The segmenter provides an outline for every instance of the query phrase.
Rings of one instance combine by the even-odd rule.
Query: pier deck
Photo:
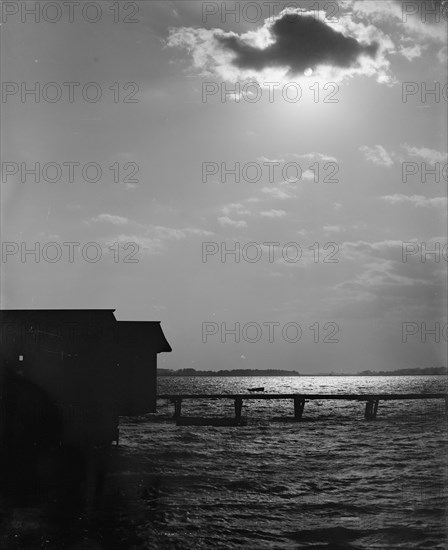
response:
[[[229,399],[234,400],[235,412],[235,417],[238,422],[241,418],[241,414],[243,401],[248,400],[281,400],[288,399],[293,401],[294,405],[294,419],[299,420],[302,418],[306,401],[335,400],[358,401],[366,402],[365,411],[365,419],[372,420],[376,418],[379,404],[380,401],[403,400],[445,399],[445,413],[448,408],[448,395],[444,393],[430,393],[384,394],[301,394],[249,393],[247,394],[164,394],[158,395],[158,399],[165,399],[171,401],[174,405],[174,418],[181,418],[181,408],[183,400],[194,400],[207,399],[211,400],[222,399]]]

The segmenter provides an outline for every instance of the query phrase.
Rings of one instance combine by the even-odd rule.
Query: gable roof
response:
[[[102,319],[103,321],[108,320],[111,322],[115,321],[114,313],[116,309],[0,309],[0,322],[35,322],[39,321],[44,322],[65,322],[83,319],[84,320]]]
[[[115,309],[2,309],[0,313],[0,328],[5,339],[17,332],[16,336],[25,339],[32,333],[41,333],[49,338],[63,335],[71,337],[75,337],[75,341],[83,340],[87,333],[95,339],[101,337],[112,338],[123,348],[129,348],[137,344],[143,348],[146,346],[156,353],[171,352],[172,348],[167,341],[160,325],[160,321],[117,321],[114,315]],[[42,332],[42,328],[57,328],[56,333],[52,334],[52,330]],[[73,332],[73,324],[78,327],[78,331]]]
[[[137,344],[143,345],[150,342],[152,348],[156,353],[167,352],[171,352],[172,348],[167,341],[160,325],[160,321],[117,321],[117,325],[118,332],[117,336],[121,345],[125,347]]]

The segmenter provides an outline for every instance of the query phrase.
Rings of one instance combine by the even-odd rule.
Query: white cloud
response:
[[[284,200],[289,199],[293,196],[284,190],[277,187],[264,187],[260,190],[264,193],[271,196],[272,198],[277,199]]]
[[[410,33],[422,41],[426,39],[432,40],[436,42],[446,42],[446,26],[442,13],[440,23],[431,23],[431,15],[425,16],[423,5],[419,1],[400,2],[393,0],[370,1],[362,0],[354,1],[352,8],[355,16],[364,18],[374,23],[385,22],[396,25],[403,34],[403,37],[407,37]],[[430,3],[422,2],[430,7]]]
[[[327,225],[323,227],[324,232],[327,233],[339,233],[343,230],[342,229],[340,226],[336,225]]]
[[[198,228],[189,227],[180,229],[157,225],[152,225],[146,226],[139,224],[138,225],[142,231],[140,234],[121,234],[114,240],[123,243],[127,243],[132,242],[137,244],[142,251],[152,254],[157,254],[164,250],[166,241],[180,241],[188,238],[189,235],[204,237],[208,237],[215,234],[210,231]]]
[[[277,218],[282,217],[286,215],[286,213],[284,210],[280,210],[273,209],[266,211],[264,211],[260,212],[260,215],[266,217],[273,218]]]
[[[247,215],[251,215],[252,213],[244,207],[245,206],[241,203],[230,203],[228,204],[223,206],[221,210],[224,215],[228,216],[234,214],[236,214],[242,216]]]
[[[394,163],[394,162],[390,154],[386,151],[384,147],[380,145],[376,145],[373,147],[365,146],[361,146],[359,149],[364,155],[367,160],[372,162],[377,165],[387,167],[391,167]]]
[[[189,234],[201,236],[211,236],[215,234],[211,231],[206,230],[197,228],[186,228],[182,230],[182,231]]]
[[[315,174],[311,171],[309,170],[305,170],[302,174],[302,179],[307,180],[312,180],[315,178]]]
[[[161,252],[164,247],[163,243],[161,239],[152,237],[134,234],[121,234],[114,239],[120,243],[135,243],[138,247],[140,251],[151,254],[157,254]]]
[[[315,152],[309,152],[311,153],[301,154],[294,154],[295,159],[296,158],[300,158],[314,160],[328,161],[337,162],[337,159],[333,156],[328,155],[323,153]]]
[[[437,57],[440,62],[440,63],[445,64],[448,62],[448,47],[446,46],[445,46],[441,48],[437,54]]]
[[[408,61],[411,61],[416,58],[420,57],[422,53],[422,49],[420,45],[416,44],[414,46],[402,47],[400,50],[400,54],[404,56]]]
[[[400,250],[402,246],[402,241],[389,239],[375,242],[370,242],[359,240],[355,242],[349,241],[343,243],[341,249],[343,250],[344,256],[348,259],[354,259],[359,258],[359,254],[365,257],[376,256],[387,258],[391,258],[389,254],[390,251]],[[395,252],[393,257],[399,257]]]
[[[447,197],[439,197],[429,198],[422,195],[414,195],[410,196],[402,194],[395,194],[379,197],[383,200],[393,205],[402,203],[406,203],[411,204],[416,207],[427,207],[446,208],[447,204]]]
[[[111,223],[115,225],[124,225],[126,224],[130,221],[125,217],[104,213],[92,218],[93,223],[94,222],[107,222]]]
[[[443,304],[446,299],[446,268],[440,263],[422,263],[419,252],[410,257],[408,262],[403,262],[403,242],[398,240],[385,240],[377,242],[343,242],[340,248],[344,263],[352,266],[353,278],[335,285],[336,297],[333,301],[336,305],[335,314],[343,316],[348,313],[350,315],[357,311],[359,315],[372,315],[382,317],[411,318],[415,315],[435,315],[443,311]],[[434,243],[441,239],[437,239],[427,243],[429,249],[434,248]],[[415,242],[418,250],[419,239],[412,239],[408,242]]]
[[[261,156],[257,158],[257,161],[263,163],[280,163],[284,162],[284,159],[270,159],[264,156]]]
[[[228,217],[228,216],[218,217],[218,222],[223,226],[229,226],[237,228],[243,228],[247,227],[247,223],[243,220],[234,220]]]
[[[421,158],[427,162],[431,164],[435,164],[437,162],[447,162],[447,152],[442,152],[424,147],[414,147],[407,144],[403,144],[402,147],[405,148],[408,154],[413,157]]]
[[[186,239],[185,231],[179,229],[162,226],[152,226],[153,231],[158,237],[162,239],[177,240]]]

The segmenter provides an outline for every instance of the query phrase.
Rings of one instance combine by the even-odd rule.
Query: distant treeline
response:
[[[307,374],[302,375],[296,371],[273,369],[238,369],[213,371],[197,370],[193,368],[188,368],[176,370],[160,368],[156,369],[159,376],[243,376],[336,376],[387,376],[444,375],[448,375],[448,371],[447,367],[428,367],[426,368],[417,368],[401,369],[389,371],[373,371],[367,370],[352,374],[337,373],[333,372],[329,373],[319,373],[315,375]]]
[[[358,375],[365,376],[387,376],[391,375],[395,376],[412,375],[448,375],[448,369],[445,367],[429,367],[425,368],[421,368],[401,369],[390,371],[372,371],[368,370],[358,373]]]
[[[262,370],[264,369],[237,369],[229,370],[209,371],[197,370],[193,368],[188,368],[175,370],[159,368],[157,371],[158,375],[171,376],[301,376],[297,371],[270,369]]]

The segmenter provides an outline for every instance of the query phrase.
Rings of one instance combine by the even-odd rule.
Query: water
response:
[[[104,499],[99,508],[90,514],[51,518],[45,508],[10,511],[2,526],[0,547],[9,550],[60,549],[79,550],[205,550],[380,549],[447,549],[446,524],[448,498],[447,483],[447,425],[443,400],[380,402],[377,421],[364,420],[364,402],[314,401],[306,404],[302,422],[292,422],[293,405],[291,400],[249,401],[242,409],[248,425],[238,427],[176,426],[172,418],[174,405],[159,400],[158,413],[135,418],[122,418],[120,424],[120,446],[113,449]],[[446,377],[283,377],[253,378],[159,377],[159,393],[245,393],[249,387],[265,387],[265,391],[275,393],[393,393],[446,392]],[[182,416],[234,416],[233,400],[210,400],[183,402]]]
[[[286,393],[359,394],[390,393],[430,393],[447,391],[446,377],[439,376],[367,377],[347,377],[341,376],[319,377],[171,377],[159,376],[158,394],[172,394],[193,393],[197,394],[248,393],[248,388],[264,387],[266,393]],[[306,404],[306,417],[313,418],[329,414],[358,416],[363,410],[364,404],[352,402],[323,402]],[[273,400],[275,401],[251,401],[245,403],[245,410],[251,421],[259,420],[261,415],[278,414],[291,415],[292,401]],[[229,400],[205,401],[185,400],[182,405],[182,409],[185,414],[233,414],[233,402]],[[383,417],[388,415],[389,411],[395,414],[399,412],[412,414],[413,407],[426,410],[444,406],[442,401],[433,402],[427,401],[420,402],[404,401],[391,403],[380,403]]]
[[[127,495],[136,505],[141,517],[136,531],[146,548],[212,549],[296,549],[300,548],[417,549],[446,548],[447,476],[447,428],[443,401],[410,401],[380,402],[377,421],[364,421],[364,403],[336,401],[309,402],[305,405],[304,422],[290,422],[293,411],[292,401],[250,401],[243,409],[249,425],[242,427],[176,427],[171,419],[173,405],[160,402],[159,413],[136,419],[123,420],[121,430],[121,464],[127,468]],[[446,378],[434,377],[289,377],[243,378],[159,377],[159,393],[229,393],[246,392],[247,388],[264,386],[267,393],[397,393],[446,391]],[[232,400],[183,402],[182,416],[230,416],[234,414]]]

